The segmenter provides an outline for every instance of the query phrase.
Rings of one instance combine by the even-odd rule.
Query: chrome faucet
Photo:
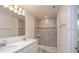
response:
[[[7,40],[3,40],[0,44],[0,47],[6,46],[7,44]]]
[[[27,40],[25,39],[27,38],[23,38],[23,41]]]

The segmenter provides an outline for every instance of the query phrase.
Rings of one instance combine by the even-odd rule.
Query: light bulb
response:
[[[21,7],[20,9],[19,7],[19,11],[22,11]]]
[[[14,9],[11,7],[9,7],[9,10],[12,11]]]
[[[16,5],[13,7],[16,9],[19,7]]]
[[[21,15],[21,12],[18,12],[19,15]]]
[[[16,13],[19,11],[15,10],[13,11]]]
[[[22,15],[26,14],[25,13],[24,9],[22,12]]]

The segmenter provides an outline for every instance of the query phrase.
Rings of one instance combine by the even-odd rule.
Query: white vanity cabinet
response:
[[[14,52],[17,53],[37,53],[38,51],[38,45],[37,41],[30,44],[31,45],[26,46],[18,51]]]

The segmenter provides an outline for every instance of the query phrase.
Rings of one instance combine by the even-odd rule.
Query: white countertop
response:
[[[30,39],[23,41],[24,40],[16,42],[15,43],[7,44],[7,46],[0,48],[0,53],[13,53],[20,50],[21,49],[27,46],[28,46],[33,43],[37,41],[37,39]]]

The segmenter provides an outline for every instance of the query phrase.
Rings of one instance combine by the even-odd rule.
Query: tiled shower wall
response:
[[[35,20],[35,38],[40,39],[38,41],[40,45],[51,46],[56,47],[57,43],[57,33],[56,20],[54,19],[46,19],[42,20]]]

